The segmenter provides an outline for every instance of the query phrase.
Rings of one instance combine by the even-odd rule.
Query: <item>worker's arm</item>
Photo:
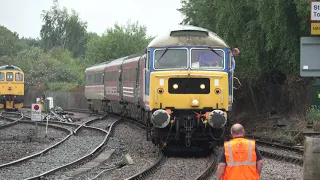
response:
[[[221,179],[224,173],[226,166],[225,150],[224,147],[219,158],[218,165],[216,172],[216,179],[219,180]]]
[[[218,163],[218,165],[216,173],[216,179],[219,180],[223,177],[222,176],[224,173],[226,167],[226,163]]]
[[[258,172],[259,176],[260,176],[262,169],[263,164],[262,157],[259,150],[258,150],[257,146],[255,146],[255,150],[257,157],[256,168]]]
[[[259,176],[260,176],[263,164],[263,162],[264,161],[261,160],[257,161],[256,165]]]

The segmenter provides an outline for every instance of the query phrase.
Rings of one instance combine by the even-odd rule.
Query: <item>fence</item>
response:
[[[54,106],[57,106],[68,109],[68,108],[72,108],[87,109],[88,107],[87,100],[86,100],[84,92],[44,92],[44,94],[47,97],[52,97],[53,99]],[[25,106],[31,106],[32,103],[36,103],[36,98],[41,97],[43,94],[43,93],[35,91],[30,91],[25,94],[24,103]]]

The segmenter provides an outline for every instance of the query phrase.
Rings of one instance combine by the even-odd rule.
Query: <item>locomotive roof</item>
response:
[[[22,71],[22,69],[16,66],[12,65],[3,65],[5,66],[0,66],[0,70],[7,70],[11,69],[15,70]]]
[[[175,46],[199,46],[220,47],[225,47],[229,48],[229,45],[220,37],[215,33],[206,29],[199,27],[188,25],[180,25],[170,31],[158,36],[151,41],[148,46],[149,47]]]

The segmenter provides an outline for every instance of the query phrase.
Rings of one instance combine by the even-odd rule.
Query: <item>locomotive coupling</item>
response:
[[[210,114],[208,119],[208,123],[211,124],[209,125],[215,129],[219,129],[225,126],[225,125],[227,121],[227,116],[223,111],[219,110],[213,110]]]
[[[165,128],[170,122],[170,116],[167,111],[166,111],[162,109],[159,109],[157,110],[152,114],[151,121],[154,126],[158,128]]]

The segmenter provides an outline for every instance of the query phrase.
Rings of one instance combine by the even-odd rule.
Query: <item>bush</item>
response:
[[[318,106],[313,105],[313,106],[310,107],[307,111],[307,120],[316,121],[320,121],[320,111]]]

